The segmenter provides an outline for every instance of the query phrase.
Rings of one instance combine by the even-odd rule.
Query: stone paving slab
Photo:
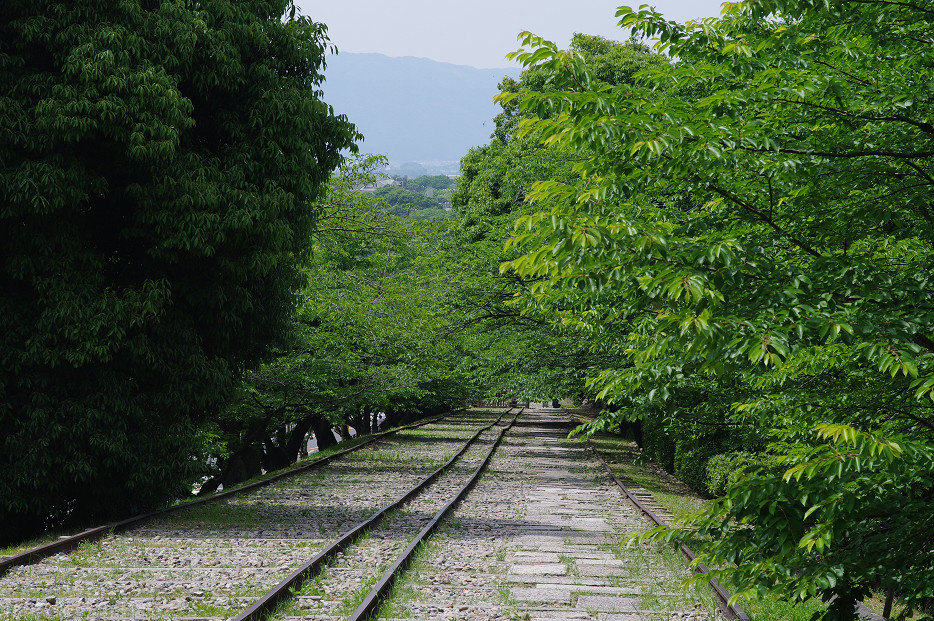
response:
[[[565,553],[569,551],[574,551],[577,559],[617,559],[614,554],[603,550],[597,545],[588,546],[584,545],[568,545],[563,543],[559,545],[548,544],[540,546],[538,552],[551,552],[559,554]]]
[[[592,616],[585,612],[574,610],[535,610],[527,611],[530,621],[566,621],[593,620]]]
[[[602,595],[582,595],[577,598],[576,607],[583,610],[603,612],[626,612],[639,610],[640,605],[640,600],[636,598],[615,597]]]
[[[533,575],[540,575],[544,576],[555,575],[567,575],[567,565],[560,563],[542,563],[544,564],[514,565],[509,569],[508,574]]]
[[[524,576],[517,574],[507,574],[506,581],[515,584],[523,584],[527,585],[534,584],[568,584],[569,577],[565,576]],[[605,579],[600,577],[588,577],[574,576],[573,584],[578,585],[582,588],[594,586],[610,586],[609,582]]]
[[[606,522],[606,519],[602,517],[576,517],[571,520],[575,527],[576,527],[586,531],[595,532],[609,532],[613,530],[612,526]]]
[[[534,552],[520,551],[511,556],[511,560],[522,563],[559,563],[560,561],[558,553],[548,552]]]
[[[611,544],[618,544],[618,538],[609,535],[568,531],[552,531],[553,534],[539,533],[521,535],[515,539],[516,544],[528,546],[556,545],[563,544],[567,540],[575,544],[590,544],[595,546]]]
[[[550,588],[550,585],[543,585],[543,588],[514,588],[510,590],[509,595],[512,599],[522,602],[553,603],[565,603],[570,604],[572,599],[571,597],[572,589],[564,589]]]
[[[619,565],[599,564],[592,565],[580,564],[579,560],[575,571],[581,576],[594,577],[628,577],[628,572],[622,569]]]
[[[549,583],[547,584],[535,584],[539,588],[567,588],[573,592],[582,593],[622,596],[633,596],[641,594],[641,590],[631,588],[626,588],[607,586],[596,586],[573,583]]]

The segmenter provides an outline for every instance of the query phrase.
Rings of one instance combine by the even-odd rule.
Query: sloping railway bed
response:
[[[97,542],[85,543],[73,554],[59,554],[37,564],[14,568],[0,582],[0,619],[143,618],[225,618],[249,606],[268,589],[327,547],[333,533],[347,532],[398,498],[475,438],[490,434],[501,413],[470,411],[416,428],[409,428],[322,465],[221,500],[190,507],[157,517],[122,534],[109,536]]]
[[[401,572],[405,570],[414,551],[433,531],[442,517],[463,498],[475,482],[504,435],[518,416],[518,410],[511,420],[504,422],[502,416],[493,424],[478,431],[475,437],[479,440],[462,451],[431,476],[438,475],[416,495],[414,489],[392,506],[393,510],[381,523],[372,524],[372,530],[337,557],[320,554],[321,563],[331,562],[330,566],[309,568],[305,577],[315,579],[313,590],[324,589],[329,595],[328,599],[311,597],[306,600],[294,596],[299,585],[290,579],[285,580],[246,612],[235,617],[233,621],[248,621],[265,618],[269,613],[276,613],[270,618],[279,619],[309,618],[318,619],[323,617],[346,618],[349,611],[340,609],[357,607],[349,617],[353,621],[368,618],[375,612],[383,596]],[[363,592],[367,592],[358,606],[356,600]],[[301,569],[292,575],[303,573]]]
[[[667,525],[666,521],[656,514],[656,509],[649,505],[652,501],[651,496],[644,494],[639,494],[629,489],[612,470],[604,458],[588,438],[588,446],[621,492],[645,517],[657,526]],[[739,604],[730,602],[731,594],[722,587],[717,580],[711,578],[709,585],[717,600],[718,606],[728,621],[751,621],[749,617]],[[689,563],[696,559],[696,554],[687,546],[682,544],[679,551]],[[709,568],[701,562],[695,571],[705,574],[709,573]]]
[[[620,543],[629,534],[647,527],[637,511],[623,500],[608,476],[585,445],[565,437],[570,428],[564,415],[552,407],[525,412],[490,464],[488,475],[454,513],[379,614],[379,618],[391,621],[414,619],[429,621],[495,621],[520,618],[535,621],[621,621],[724,620],[713,598],[703,586],[683,593],[678,585],[689,573],[681,558],[668,547],[646,544],[632,548]]]
[[[384,595],[419,544],[472,485],[521,410],[514,407],[514,414],[473,411],[378,439],[379,443],[354,448],[353,453],[242,493],[165,514],[122,535],[83,545],[75,554],[61,555],[29,567],[22,567],[0,582],[0,619],[232,619],[236,621],[264,619],[317,621],[372,618]],[[616,584],[562,579],[546,588],[584,593],[601,589],[620,590]],[[544,531],[558,535],[568,526],[548,526]],[[529,552],[516,552],[514,562],[527,562]],[[726,609],[726,618],[747,618],[742,613]],[[520,522],[504,530],[525,532]],[[421,482],[404,494],[400,492],[420,478]],[[654,619],[656,610],[638,610]],[[334,541],[325,539],[334,533],[345,533]],[[487,592],[483,601],[500,599]]]
[[[377,442],[384,437],[409,429],[420,427],[434,422],[447,415],[442,415],[372,435],[364,441],[347,448],[333,452],[323,457],[315,458],[254,481],[239,485],[234,488],[194,499],[172,506],[124,519],[120,521],[90,528],[73,535],[59,537],[58,540],[35,546],[0,557],[0,577],[11,568],[36,562],[62,552],[68,552],[77,549],[80,545],[95,541],[111,533],[117,533],[137,526],[153,519],[179,510],[245,493],[273,483],[281,479],[322,465],[346,454]]]

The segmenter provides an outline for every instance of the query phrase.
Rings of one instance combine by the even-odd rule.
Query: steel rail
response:
[[[0,578],[14,567],[32,564],[59,553],[74,551],[82,543],[99,539],[110,533],[119,533],[157,517],[183,509],[219,500],[261,488],[279,480],[296,475],[320,466],[346,454],[370,445],[382,439],[402,431],[434,423],[452,414],[448,412],[441,415],[374,434],[371,438],[354,446],[276,473],[258,481],[190,500],[174,505],[85,530],[73,535],[62,537],[57,541],[41,545],[16,554],[0,558]]]
[[[713,578],[708,582],[718,601],[718,605],[728,620],[752,621],[746,612],[737,604],[729,604],[730,593]],[[657,515],[643,504],[618,478],[588,438],[588,445],[604,466],[628,500],[648,518],[660,526],[666,525]],[[887,621],[887,619],[873,612],[861,602],[856,602],[857,614],[863,619],[870,621]],[[696,560],[696,555],[687,545],[683,544],[679,548],[683,556],[690,562]],[[709,573],[709,568],[703,563],[699,563],[695,571],[705,574]]]
[[[666,526],[667,524],[639,500],[637,496],[627,488],[612,470],[588,437],[587,444],[612,478],[626,498],[644,515],[658,526]],[[712,578],[708,582],[717,600],[718,606],[729,621],[750,621],[750,618],[739,605],[729,603],[731,596],[716,579]],[[681,544],[680,549],[681,554],[691,563],[697,558],[695,553],[685,544]],[[708,574],[710,570],[704,563],[698,563],[695,568],[696,573]]]
[[[406,570],[410,564],[416,550],[434,531],[441,520],[454,508],[458,505],[473,487],[488,464],[507,431],[509,431],[524,409],[520,407],[519,410],[507,426],[501,430],[498,436],[481,463],[470,478],[451,500],[442,507],[431,520],[416,536],[372,588],[366,597],[348,619],[348,621],[362,621],[371,618],[376,612],[384,596],[402,572]]]
[[[377,511],[366,520],[358,524],[342,535],[310,560],[301,565],[241,613],[229,621],[258,621],[266,618],[273,613],[280,603],[292,597],[292,591],[300,589],[304,582],[319,573],[325,564],[353,543],[367,530],[379,524],[389,511],[400,507],[417,495],[437,478],[451,467],[476,440],[483,433],[499,423],[509,410],[506,410],[492,423],[481,428],[444,464],[396,500]]]

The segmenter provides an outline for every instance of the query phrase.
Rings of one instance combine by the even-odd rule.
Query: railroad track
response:
[[[109,534],[123,532],[159,517],[195,506],[246,493],[260,488],[311,469],[317,468],[348,453],[370,446],[401,431],[417,428],[438,421],[451,413],[448,413],[386,431],[370,435],[367,439],[348,448],[336,451],[325,456],[304,461],[266,477],[237,486],[229,490],[214,493],[165,508],[88,529],[73,535],[59,537],[59,540],[23,550],[7,556],[0,556],[0,578],[13,567],[30,564],[63,552],[69,552]]]
[[[651,494],[644,491],[637,491],[626,486],[615,473],[590,440],[588,439],[588,445],[596,457],[622,493],[642,514],[645,518],[657,526],[667,526],[672,518],[663,507],[656,502]],[[711,590],[723,615],[727,621],[751,621],[750,618],[739,604],[730,603],[731,595],[716,579],[710,578],[709,585]],[[696,559],[696,554],[686,545],[682,544],[679,549],[683,557],[690,563]],[[701,562],[695,571],[704,574],[709,573],[709,568]]]
[[[287,605],[279,607],[270,618],[276,620],[346,619],[357,621],[372,617],[397,578],[408,566],[416,549],[429,537],[440,521],[458,503],[474,484],[505,433],[518,416],[518,412],[509,421],[501,419],[478,435],[476,441],[446,470],[410,500],[401,503],[363,538],[335,559],[295,594]],[[233,621],[242,621],[263,618],[257,605]]]
[[[300,595],[303,581],[305,591],[329,587],[332,581],[351,585],[351,600],[338,593],[326,601],[353,601],[353,596],[371,582],[381,564],[386,564],[432,517],[427,510],[449,502],[454,488],[465,488],[466,472],[479,473],[479,465],[509,424],[500,413],[471,411],[417,428],[409,428],[314,468],[214,501],[155,516],[126,531],[83,543],[71,554],[60,553],[33,564],[14,567],[0,581],[0,619],[171,619],[264,618],[296,590],[300,596],[279,615],[304,617],[324,612],[321,595]],[[36,559],[37,553],[24,555],[24,562]],[[332,542],[334,533],[344,534]],[[379,593],[370,597],[378,603]]]
[[[562,411],[550,408],[534,408],[524,413],[490,463],[488,474],[445,524],[396,589],[396,595],[385,602],[377,617],[384,621],[427,620],[498,621],[508,619],[598,621],[723,621],[713,597],[702,589],[682,592],[680,582],[689,572],[680,558],[664,545],[625,546],[626,535],[646,528],[639,512],[620,497],[612,481],[584,443],[565,438],[570,428]]]

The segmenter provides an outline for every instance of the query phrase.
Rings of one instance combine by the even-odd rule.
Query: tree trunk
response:
[[[333,434],[331,424],[326,420],[319,417],[315,417],[312,426],[317,443],[318,450],[321,451],[337,444]]]
[[[366,421],[367,417],[366,413],[362,413],[355,417],[347,420],[348,425],[344,425],[342,434],[345,440],[350,437],[348,426],[352,426],[356,430],[357,434],[363,434],[368,433],[366,429],[367,425]]]
[[[254,424],[241,441],[239,447],[227,458],[222,466],[221,471],[204,484],[199,491],[199,495],[214,492],[220,485],[229,486],[261,473],[260,456],[253,445],[265,430],[274,413],[269,413],[263,422]]]
[[[257,476],[261,473],[262,458],[258,451],[252,446],[248,446],[231,459],[223,480],[225,487],[233,485]]]
[[[895,589],[894,585],[890,585],[886,591],[886,599],[884,604],[884,608],[882,616],[887,619],[891,616],[892,605],[894,599]]]
[[[305,452],[304,449],[307,444],[306,436],[313,425],[314,420],[319,417],[316,415],[309,415],[295,423],[295,427],[292,431],[286,446],[286,452],[291,458],[291,464],[302,456]]]
[[[277,443],[271,436],[265,440],[266,449],[265,460],[267,472],[284,468],[296,462],[299,457],[308,432],[312,428],[314,421],[320,417],[315,414],[310,414],[292,423],[294,427],[287,434],[284,428],[280,428],[275,437]]]

